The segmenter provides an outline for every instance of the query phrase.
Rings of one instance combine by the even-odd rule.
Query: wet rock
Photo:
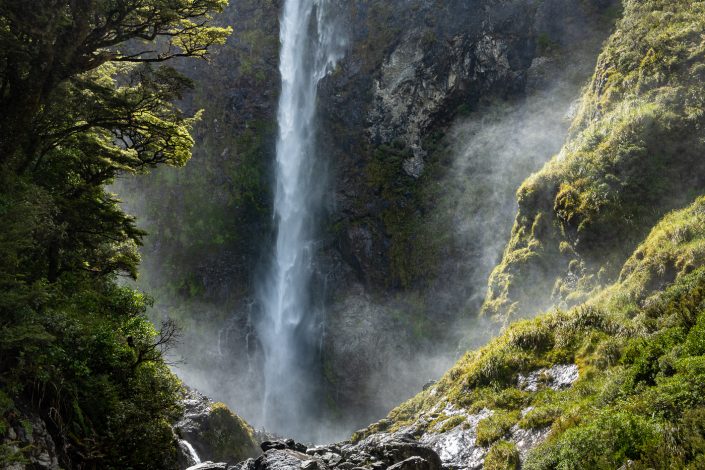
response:
[[[393,434],[382,434],[372,435],[355,445],[343,450],[353,454],[364,453],[378,461],[372,464],[372,468],[385,468],[405,461],[413,457],[419,457],[425,460],[428,465],[427,470],[440,470],[442,466],[441,460],[436,452],[429,447],[424,445],[415,439],[410,435],[401,433]]]
[[[228,463],[216,463],[208,461],[200,464],[198,464],[188,468],[187,470],[228,470]]]
[[[289,449],[282,450],[276,449],[271,449],[266,452],[255,461],[254,470],[300,470],[305,462],[309,466],[313,465],[309,455]],[[317,461],[316,466],[319,470],[323,470],[327,468],[323,462]],[[309,467],[310,470],[314,470],[314,467]]]
[[[283,450],[289,448],[289,446],[283,441],[265,441],[260,444],[260,446],[263,452],[266,452],[270,450]]]
[[[255,460],[251,458],[246,460],[228,468],[228,470],[255,470]]]
[[[182,439],[178,439],[178,451],[177,462],[180,469],[189,468],[193,466],[201,463],[200,458],[197,453],[193,447],[188,441]]]
[[[303,462],[302,461],[301,468],[303,470],[320,470],[325,467],[321,465],[321,461],[314,459],[310,459],[312,460],[307,460]]]
[[[389,470],[430,470],[435,467],[431,466],[428,461],[420,457],[412,457],[389,467]]]
[[[330,466],[335,466],[339,464],[342,460],[342,456],[336,453],[331,452],[327,452],[319,457]]]
[[[45,423],[39,416],[28,412],[22,418],[12,422],[4,437],[0,437],[0,444],[7,445],[11,453],[24,456],[28,464],[16,463],[3,468],[9,470],[22,470],[26,469],[47,470],[59,470],[58,453],[53,439],[49,433]]]
[[[577,365],[572,364],[566,365],[557,365],[550,368],[545,368],[532,372],[527,375],[519,374],[518,381],[518,386],[525,390],[535,392],[543,385],[547,386],[554,390],[560,390],[570,387],[579,377],[579,370]]]
[[[295,442],[293,439],[288,439],[284,440],[266,440],[260,444],[261,449],[265,452],[272,449],[277,450],[282,450],[287,449],[294,450],[301,453],[307,453],[308,448],[303,444]]]
[[[442,433],[427,432],[421,437],[421,442],[435,450],[445,466],[461,469],[478,469],[482,466],[487,449],[476,445],[476,427],[480,421],[492,415],[492,410],[484,409],[476,414],[469,415],[463,410],[459,410],[449,405],[441,412],[448,417],[462,415],[466,419],[454,428]]]
[[[185,442],[180,444],[182,469],[184,461],[188,462],[199,458],[204,461],[223,461],[231,463],[242,461],[248,458],[258,456],[260,452],[254,440],[254,431],[242,420],[228,409],[225,405],[215,403],[200,393],[194,390],[187,390],[182,402],[184,409],[184,414],[174,427],[176,434]]]
[[[510,440],[514,442],[519,453],[522,462],[527,456],[530,450],[543,441],[544,441],[550,432],[550,426],[538,429],[523,429],[516,425],[512,427],[510,433],[511,435]]]
[[[340,470],[351,470],[356,467],[355,463],[351,462],[343,462],[336,466],[337,469]]]

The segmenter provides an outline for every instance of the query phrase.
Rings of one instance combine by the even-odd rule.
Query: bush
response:
[[[519,412],[512,412],[496,411],[493,415],[480,421],[477,426],[476,431],[476,443],[481,446],[486,447],[505,436],[517,421],[519,417]]]
[[[519,453],[514,443],[506,441],[499,441],[492,446],[486,455],[483,468],[486,470],[518,470],[521,463]]]

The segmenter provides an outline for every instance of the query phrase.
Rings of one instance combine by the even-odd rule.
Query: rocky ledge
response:
[[[264,454],[256,458],[251,458],[235,465],[208,462],[191,467],[187,470],[410,470],[478,470],[484,467],[492,442],[484,443],[478,438],[478,430],[482,422],[491,419],[497,411],[485,408],[472,413],[440,397],[437,404],[417,417],[413,424],[394,430],[394,423],[386,419],[376,423],[375,428],[383,431],[369,435],[357,441],[346,441],[331,445],[308,447],[293,440],[270,440],[263,442],[260,446]],[[562,364],[547,368],[539,369],[525,375],[520,373],[516,384],[518,388],[533,392],[543,388],[549,388],[557,391],[571,387],[579,377],[578,367],[574,364]],[[531,450],[548,436],[551,427],[542,427],[525,429],[514,423],[498,438],[511,444],[515,450],[517,465],[521,464]],[[528,407],[520,411],[522,418],[534,408]],[[436,384],[431,382],[427,387],[433,395]],[[366,435],[363,429],[358,435]]]
[[[432,449],[416,440],[413,436],[397,433],[395,434],[377,434],[354,444],[346,442],[324,446],[309,447],[291,440],[267,441],[261,444],[264,454],[256,459],[249,459],[237,465],[207,462],[191,467],[187,470],[330,470],[338,469],[343,470],[439,470],[443,468],[439,455]]]

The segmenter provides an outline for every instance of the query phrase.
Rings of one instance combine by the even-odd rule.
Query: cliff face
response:
[[[340,1],[341,33],[347,36],[350,49],[333,74],[321,82],[319,150],[329,168],[330,197],[319,247],[319,278],[326,286],[327,313],[322,364],[331,419],[349,429],[374,419],[449,365],[470,327],[479,342],[493,326],[467,323],[482,301],[486,278],[499,256],[511,228],[515,187],[559,149],[569,122],[565,116],[591,68],[600,42],[612,25],[610,1],[405,1]],[[258,312],[253,300],[258,270],[265,264],[271,238],[271,173],[276,125],[279,2],[235,1],[221,20],[236,28],[230,43],[215,54],[207,68],[196,66],[188,71],[198,90],[183,105],[207,110],[197,130],[198,146],[193,160],[183,173],[163,171],[147,183],[119,190],[152,235],[143,252],[145,261],[143,283],[159,300],[155,314],[179,318],[188,333],[181,348],[190,363],[178,367],[184,379],[256,420],[260,393],[260,352],[249,319]],[[542,139],[535,139],[536,115],[542,115]]]
[[[703,411],[703,341],[705,270],[705,219],[702,178],[705,173],[696,155],[702,154],[702,71],[705,60],[702,37],[705,26],[703,2],[651,1],[624,1],[624,16],[603,50],[563,150],[539,172],[528,179],[518,192],[519,212],[505,256],[492,277],[486,309],[507,315],[529,314],[533,306],[558,302],[571,308],[554,309],[532,320],[516,321],[486,346],[466,354],[441,380],[390,413],[389,417],[354,436],[356,441],[409,434],[436,451],[445,464],[465,468],[699,468],[704,461],[702,417]],[[560,281],[551,300],[551,289],[557,277]]]
[[[567,145],[547,166],[524,183],[518,193],[519,210],[509,245],[501,263],[493,272],[484,310],[508,318],[528,315],[552,305],[571,306],[584,301],[590,294],[616,280],[624,261],[658,220],[668,211],[688,203],[703,186],[702,139],[701,90],[702,49],[689,26],[689,9],[679,1],[660,12],[653,1],[641,6],[630,4],[630,16],[624,20],[623,34],[613,37],[600,57],[594,77],[584,96]],[[667,16],[670,23],[657,27],[661,15]]]
[[[330,309],[324,342],[324,368],[331,398],[359,425],[449,366],[459,343],[473,344],[487,337],[495,327],[470,319],[479,310],[488,275],[502,251],[512,220],[514,191],[521,181],[559,150],[568,125],[571,106],[592,69],[599,45],[612,23],[607,2],[474,2],[418,2],[353,10],[351,51],[322,86],[321,121],[322,154],[329,159],[336,198],[329,206],[320,266],[327,283]]]

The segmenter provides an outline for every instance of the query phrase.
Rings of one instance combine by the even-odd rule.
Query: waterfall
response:
[[[316,401],[317,384],[320,378],[317,356],[321,325],[321,313],[314,308],[311,298],[313,269],[312,260],[316,218],[322,204],[324,178],[316,162],[316,112],[318,84],[330,71],[340,57],[343,42],[329,13],[328,0],[286,0],[280,23],[280,69],[282,84],[278,113],[279,134],[277,144],[274,212],[277,234],[271,269],[260,293],[263,312],[257,326],[259,338],[263,346],[265,362],[264,424],[269,430],[287,435],[301,436]]]
[[[185,455],[189,461],[189,465],[194,465],[201,464],[202,462],[192,444],[186,440],[181,439],[179,442],[180,447],[182,448]]]

